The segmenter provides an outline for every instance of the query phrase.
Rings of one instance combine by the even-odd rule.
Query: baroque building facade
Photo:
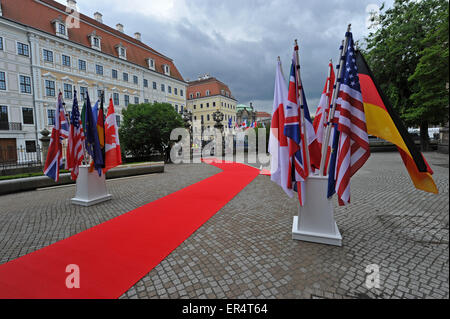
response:
[[[237,101],[233,96],[228,86],[214,77],[210,77],[209,75],[204,75],[196,80],[188,82],[187,95],[187,109],[192,112],[192,121],[201,123],[203,129],[213,128],[216,123],[213,118],[213,113],[219,110],[225,115],[222,123],[226,127],[231,122],[232,128],[236,122],[236,107]]]
[[[83,102],[83,93],[88,90],[92,105],[97,100],[101,91],[105,93],[105,103],[107,108],[109,98],[113,99],[114,106],[120,123],[121,111],[130,104],[161,102],[167,102],[180,112],[186,105],[187,84],[171,59],[153,49],[142,42],[140,33],[136,32],[133,37],[124,33],[123,25],[118,23],[114,29],[102,23],[102,14],[95,12],[93,19],[76,11],[76,0],[67,0],[67,6],[51,0],[0,0],[0,147],[7,145],[12,149],[22,146],[31,152],[37,146],[40,131],[45,128],[51,131],[55,118],[56,103],[58,92],[63,92],[66,111],[71,112],[74,90],[77,89],[80,108]]]

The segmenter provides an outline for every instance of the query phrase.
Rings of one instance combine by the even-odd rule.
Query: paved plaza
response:
[[[339,208],[335,199],[335,217],[343,239],[343,246],[339,247],[296,241],[291,239],[292,217],[297,214],[298,206],[297,200],[288,198],[279,186],[270,181],[270,177],[260,175],[152,270],[125,293],[120,298],[449,298],[449,164],[448,155],[433,153],[424,154],[435,173],[434,178],[440,191],[439,195],[427,194],[414,188],[398,153],[373,153],[367,163],[352,179],[352,205]],[[0,196],[0,265],[85,230],[220,172],[219,168],[206,164],[166,165],[164,173],[117,179],[107,181],[108,190],[113,196],[113,200],[91,207],[74,206],[69,202],[75,191],[75,186],[71,185]],[[377,265],[379,269],[379,288],[368,289],[366,285],[367,265]]]

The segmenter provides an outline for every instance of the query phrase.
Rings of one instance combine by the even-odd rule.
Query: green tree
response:
[[[414,88],[414,92],[411,96],[411,100],[415,101],[418,106],[405,114],[406,117],[413,120],[419,118],[426,118],[433,124],[445,124],[448,120],[448,113],[449,97],[448,93],[449,73],[449,11],[447,6],[446,10],[439,12],[439,25],[431,33],[430,31],[422,42],[425,48],[420,53],[420,58],[414,73],[408,79],[410,83]]]
[[[169,103],[154,103],[152,104],[144,104],[130,105],[122,111],[123,117],[123,123],[120,128],[119,132],[121,144],[125,151],[136,158],[142,159],[150,156],[152,152],[156,151],[163,155],[166,161],[168,160],[171,146],[170,138],[170,134],[172,130],[179,127],[183,127],[183,121],[180,114],[179,115]]]
[[[425,53],[425,49],[430,44],[425,40],[443,24],[442,12],[447,12],[448,20],[448,0],[424,0],[420,1],[404,0],[396,0],[393,7],[380,14],[378,22],[378,28],[366,38],[367,47],[365,52],[368,62],[383,90],[389,98],[394,107],[408,126],[420,126],[422,149],[427,149],[428,143],[428,125],[441,123],[444,119],[438,119],[437,114],[448,108],[448,104],[433,104],[433,110],[429,111],[430,105],[424,105],[422,100],[417,100],[417,94],[420,90],[420,86],[416,82],[412,86],[411,81],[418,81],[419,77],[410,80],[419,65],[421,59]],[[448,66],[447,75],[442,78],[434,79],[432,81],[441,82],[445,86],[445,82],[448,77]],[[446,45],[448,51],[448,34],[446,43],[437,44],[441,46]],[[429,84],[422,84],[424,88]],[[439,40],[435,38],[428,41]],[[427,81],[423,76],[421,80]],[[441,72],[435,76],[441,76]]]

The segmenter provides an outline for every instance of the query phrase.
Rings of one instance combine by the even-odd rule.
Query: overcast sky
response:
[[[336,65],[339,46],[345,34],[347,24],[352,22],[352,30],[355,40],[363,39],[368,33],[366,22],[370,8],[381,6],[383,0],[301,0],[117,0],[77,0],[79,12],[92,17],[94,12],[98,11],[103,14],[103,23],[113,27],[119,22],[123,24],[125,33],[132,35],[136,32],[141,32],[143,42],[172,59],[185,80],[196,79],[199,75],[208,73],[227,84],[238,102],[247,105],[251,102],[259,110],[272,111],[274,81],[277,55],[281,57],[285,75],[288,75],[293,49],[294,39],[298,39],[300,48],[300,58],[302,77],[311,114],[315,112],[326,79],[328,62],[331,57]],[[394,0],[385,0],[389,8]],[[65,5],[66,0],[57,0]]]

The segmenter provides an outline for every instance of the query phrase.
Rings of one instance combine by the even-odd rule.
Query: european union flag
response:
[[[86,103],[85,124],[86,128],[85,137],[85,143],[86,149],[88,153],[92,158],[94,163],[94,167],[98,172],[101,177],[101,170],[104,164],[104,161],[98,135],[97,128],[97,124],[94,120],[92,109],[88,93],[86,91]]]

